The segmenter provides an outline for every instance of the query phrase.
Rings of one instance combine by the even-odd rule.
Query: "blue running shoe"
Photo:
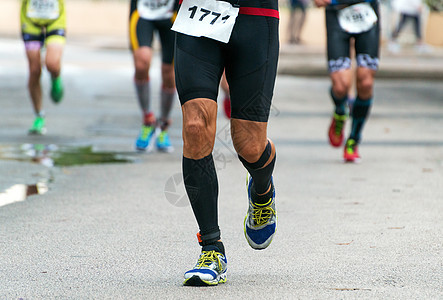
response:
[[[253,249],[260,250],[267,248],[271,242],[275,233],[276,229],[277,218],[275,206],[275,188],[272,193],[272,196],[266,204],[260,204],[254,203],[251,198],[251,191],[253,180],[249,175],[248,186],[248,193],[249,207],[244,222],[244,228],[245,236],[249,244]]]
[[[188,271],[184,275],[184,286],[214,286],[220,283],[225,283],[227,279],[227,260],[225,256],[220,251],[216,246],[212,245],[207,245],[202,248],[201,254],[194,268]]]
[[[164,152],[172,152],[173,150],[173,148],[170,141],[169,136],[166,130],[164,130],[160,132],[160,133],[157,137],[156,141],[156,145],[158,150]]]
[[[137,150],[141,151],[145,151],[148,147],[151,139],[155,131],[155,127],[154,126],[150,126],[142,125],[142,129],[141,127],[140,133],[136,141],[136,145],[135,146]]]

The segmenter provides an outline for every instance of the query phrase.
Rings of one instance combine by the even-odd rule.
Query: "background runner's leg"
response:
[[[40,49],[34,49],[32,50],[27,50],[26,52],[29,64],[29,72],[28,87],[33,106],[35,114],[38,114],[42,111],[42,94],[40,82],[41,72],[41,68],[42,68],[41,64]]]

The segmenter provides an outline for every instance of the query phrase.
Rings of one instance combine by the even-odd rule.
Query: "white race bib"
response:
[[[338,13],[338,18],[341,28],[347,32],[351,33],[356,34],[368,31],[374,26],[378,19],[376,14],[374,10],[369,3],[357,3],[359,4],[352,5],[340,10]]]
[[[172,28],[174,31],[197,37],[207,37],[224,43],[228,43],[239,12],[239,7],[233,7],[229,2],[212,0],[183,0],[182,4]]]
[[[44,19],[54,20],[58,18],[60,14],[59,1],[57,0],[29,0],[27,7],[27,17],[31,18]]]
[[[137,5],[137,9],[141,18],[149,20],[153,20],[166,19],[172,18],[173,14],[174,0],[138,0]]]

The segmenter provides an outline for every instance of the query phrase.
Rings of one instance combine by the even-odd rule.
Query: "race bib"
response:
[[[27,17],[31,18],[42,19],[46,19],[53,20],[58,18],[60,14],[59,1],[57,0],[29,0],[27,7]]]
[[[239,12],[239,7],[233,7],[229,2],[212,0],[184,0],[181,6],[176,19],[173,25],[172,30],[188,35],[199,37],[207,37],[224,43],[228,43]]]
[[[378,19],[376,14],[374,10],[369,3],[361,3],[352,5],[340,10],[338,13],[338,17],[339,23],[342,29],[347,32],[351,33],[356,34],[368,31],[374,26]]]
[[[174,0],[138,0],[137,5],[137,9],[141,18],[149,20],[168,19],[172,17],[173,15]]]

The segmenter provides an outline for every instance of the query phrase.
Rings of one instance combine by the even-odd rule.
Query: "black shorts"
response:
[[[147,20],[140,17],[137,11],[136,0],[132,0],[131,2],[129,32],[130,30],[130,39],[131,49],[135,50],[142,46],[152,47],[154,31],[158,32],[160,38],[162,55],[162,62],[168,64],[172,64],[174,53],[174,45],[175,33],[171,29],[173,23],[171,19],[153,20]]]
[[[380,22],[379,20],[369,31],[357,34],[348,33],[340,27],[337,16],[338,10],[332,7],[327,7],[326,12],[327,44],[328,66],[329,72],[335,72],[344,69],[348,69],[351,67],[350,50],[350,39],[354,37],[357,63],[358,67],[364,67],[375,70],[378,70],[379,58]],[[375,0],[371,5],[379,19],[378,5]]]
[[[177,89],[182,106],[186,101],[197,98],[207,98],[217,101],[220,79],[225,68],[230,91],[231,101],[231,114],[232,118],[263,122],[267,122],[269,115],[275,82],[279,50],[278,20],[278,2],[274,0],[245,0],[241,2],[240,12],[233,30],[230,40],[227,44],[203,37],[194,37],[178,33],[176,37],[175,69]]]

